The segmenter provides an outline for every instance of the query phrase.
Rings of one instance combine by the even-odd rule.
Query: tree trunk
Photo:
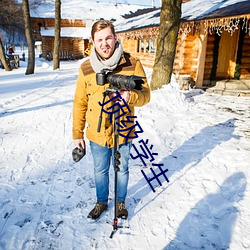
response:
[[[151,84],[150,85],[152,90],[156,89],[161,88],[163,84],[167,84],[170,83],[174,60],[175,56],[175,52],[178,35],[181,13],[181,6],[182,0],[162,0],[162,5],[160,17],[160,27],[157,48],[155,61],[153,71]]]
[[[11,71],[11,69],[7,62],[5,53],[3,44],[2,43],[1,36],[0,39],[0,59],[1,63],[6,71]]]
[[[24,20],[25,34],[28,47],[28,63],[25,75],[33,74],[34,73],[35,63],[35,56],[34,43],[32,35],[32,30],[30,18],[29,1],[27,0],[22,0],[22,6],[24,18]]]
[[[55,26],[54,41],[53,58],[53,70],[60,68],[59,47],[60,49],[60,35],[61,11],[61,0],[55,0]]]

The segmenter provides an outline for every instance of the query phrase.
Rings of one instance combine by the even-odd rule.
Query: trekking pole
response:
[[[101,109],[99,118],[98,123],[97,132],[99,133],[101,128],[102,118],[103,110],[103,106]],[[105,99],[108,93],[107,92],[103,92],[103,97],[102,106],[103,104]]]
[[[119,140],[119,135],[117,129],[116,121],[117,119],[119,124],[119,118],[116,118],[119,116],[120,112],[118,105],[115,105],[114,108],[114,118],[113,122],[114,140],[114,171],[115,175],[114,184],[114,203],[115,201],[114,210],[114,214],[113,229],[111,233],[110,238],[112,238],[115,233],[118,229],[118,225],[117,210],[118,209],[117,204],[118,183],[118,173],[120,170],[119,166],[120,164]]]

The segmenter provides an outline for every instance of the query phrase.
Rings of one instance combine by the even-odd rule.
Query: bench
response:
[[[75,60],[74,54],[72,52],[68,51],[59,51],[59,60]],[[46,56],[46,58],[48,61],[52,61],[53,59],[53,53],[50,51],[49,51]]]
[[[15,54],[6,54],[6,59],[8,64],[11,68],[12,69],[20,67],[20,59],[19,55]],[[2,69],[4,68],[1,62],[1,67]]]
[[[20,68],[20,59],[19,55],[15,54],[10,54],[12,55],[8,55],[10,61],[10,65],[12,68],[16,68],[16,70],[19,66]]]

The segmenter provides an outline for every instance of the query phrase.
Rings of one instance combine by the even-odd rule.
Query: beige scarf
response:
[[[96,73],[101,73],[102,70],[105,69],[112,71],[116,68],[118,64],[123,53],[123,48],[120,42],[117,41],[115,45],[115,49],[113,54],[109,59],[105,60],[101,59],[101,58],[98,54],[93,45],[92,51],[90,57],[90,63],[93,69]]]

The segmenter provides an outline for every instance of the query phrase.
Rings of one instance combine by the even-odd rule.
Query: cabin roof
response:
[[[131,18],[121,19],[117,21],[114,23],[116,31],[116,32],[120,32],[125,31],[137,29],[145,27],[156,26],[158,26],[160,22],[160,9],[158,8],[153,11],[140,15],[135,16]]]
[[[182,4],[182,12],[181,21],[183,22],[196,21],[223,17],[243,15],[244,14],[250,14],[250,0],[192,0]],[[138,15],[132,14],[130,19],[127,14],[126,18],[118,20],[114,23],[117,33],[121,32],[154,26],[159,26],[160,22],[160,8],[156,8],[154,9],[150,9],[148,13],[139,14],[143,12],[138,12],[137,11]]]
[[[216,18],[232,16],[238,15],[249,14],[250,12],[250,1],[248,0],[191,0],[191,1],[184,4],[183,3],[182,16],[182,21],[194,21],[199,20]]]

